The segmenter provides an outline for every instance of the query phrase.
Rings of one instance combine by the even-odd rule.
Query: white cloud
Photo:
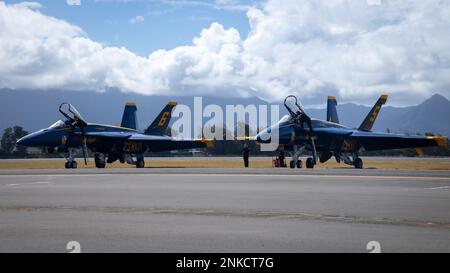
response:
[[[66,0],[66,3],[71,6],[75,6],[73,5],[80,6],[81,4],[81,0]]]
[[[42,8],[42,5],[40,3],[36,2],[21,2],[13,5],[15,6],[13,7],[17,8],[21,8],[36,9],[36,10]]]
[[[250,8],[247,13],[251,28],[249,36],[242,39],[236,29],[226,29],[218,23],[213,23],[193,39],[192,45],[178,47],[171,50],[157,50],[147,57],[138,56],[125,48],[108,47],[89,39],[79,27],[43,14],[28,5],[8,5],[0,1],[0,87],[43,89],[47,88],[97,90],[115,87],[124,91],[151,95],[210,94],[225,96],[249,96],[256,95],[267,100],[282,99],[286,94],[297,93],[308,103],[323,102],[326,95],[332,94],[339,95],[341,100],[368,101],[384,91],[396,96],[398,105],[417,102],[437,91],[450,98],[450,38],[448,31],[450,24],[450,5],[445,1],[407,1],[393,0],[389,1],[343,0],[324,1],[308,0],[273,0],[266,3],[263,8]]]
[[[382,0],[367,0],[367,4],[370,5],[378,6],[382,4],[381,1]]]
[[[137,15],[139,16],[136,16],[130,19],[129,22],[131,24],[141,23],[144,22],[145,18],[143,16]]]

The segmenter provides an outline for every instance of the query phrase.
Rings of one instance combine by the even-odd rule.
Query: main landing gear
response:
[[[104,154],[99,153],[95,153],[94,159],[95,163],[95,166],[98,168],[105,168],[106,166],[106,155]]]
[[[307,158],[306,163],[306,168],[312,169],[313,167],[314,169],[315,163],[315,162],[313,158],[312,157],[308,157],[310,158]]]
[[[357,153],[354,153],[351,157],[351,159],[349,155],[345,155],[343,158],[343,160],[345,164],[354,166],[357,169],[362,169],[363,167],[363,160],[360,158],[359,157]]]
[[[363,167],[363,163],[362,159],[358,157],[358,159],[357,157],[354,161],[354,167],[357,169],[362,169]]]
[[[145,162],[143,158],[138,158],[136,162],[136,168],[144,168],[145,166]]]
[[[136,166],[136,168],[143,168],[145,167],[145,163],[143,154],[137,154],[136,156],[136,160],[133,159],[133,155],[131,154],[124,154],[123,157],[125,163]]]
[[[143,168],[145,167],[145,163],[143,154],[137,154],[136,157],[136,161],[134,161],[132,155],[129,154],[125,156],[125,159],[128,164],[135,165],[137,169],[138,168]]]

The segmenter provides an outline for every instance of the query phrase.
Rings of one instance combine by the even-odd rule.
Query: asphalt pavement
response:
[[[190,169],[176,168],[158,169],[154,168],[129,169],[28,170],[0,170],[0,252],[68,252],[66,246],[69,241],[79,241],[83,252],[367,252],[367,242],[376,241],[380,243],[382,252],[450,252],[450,171],[398,171],[341,169],[333,170],[317,170],[231,169]]]

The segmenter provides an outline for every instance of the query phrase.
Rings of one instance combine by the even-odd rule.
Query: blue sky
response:
[[[219,22],[226,28],[234,27],[244,39],[249,33],[249,25],[245,9],[235,10],[232,5],[221,5],[211,1],[177,1],[121,0],[81,0],[81,5],[68,5],[65,0],[38,0],[42,5],[41,12],[54,17],[65,20],[82,28],[91,39],[112,46],[123,46],[138,55],[145,56],[158,49],[170,49],[183,45],[191,45],[193,37],[198,36],[202,29],[206,28],[213,22]],[[229,2],[235,5],[250,5],[251,1]],[[19,3],[23,1],[6,1],[6,3]],[[143,18],[143,21],[136,20],[136,17]]]

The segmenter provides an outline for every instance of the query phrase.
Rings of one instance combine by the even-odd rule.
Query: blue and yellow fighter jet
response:
[[[137,130],[136,112],[138,107],[133,103],[127,103],[123,115],[121,126],[104,125],[92,123],[88,123],[74,107],[68,103],[62,103],[59,108],[59,112],[67,119],[65,121],[59,120],[49,127],[30,134],[18,140],[16,144],[31,147],[47,147],[66,154],[65,168],[77,168],[77,163],[74,159],[75,151],[81,148],[86,165],[87,163],[88,149],[95,153],[95,166],[98,168],[105,168],[106,163],[112,163],[118,160],[122,163],[126,163],[134,165],[138,168],[143,168],[145,164],[144,157],[144,152],[156,152],[185,149],[202,148],[207,146],[211,143],[204,139],[194,140],[179,140],[167,135],[167,129],[171,116],[172,110],[176,106],[176,102],[169,102],[149,127],[142,133]]]
[[[363,161],[358,155],[362,150],[370,151],[391,149],[414,148],[418,148],[430,146],[445,146],[447,142],[447,137],[425,136],[413,136],[401,134],[384,133],[372,132],[371,129],[382,106],[387,101],[387,95],[382,95],[357,130],[339,124],[336,108],[337,103],[335,97],[328,97],[327,117],[327,121],[310,118],[299,104],[296,96],[290,95],[285,99],[284,104],[290,115],[285,116],[277,123],[260,132],[256,137],[256,141],[260,143],[271,143],[273,132],[278,132],[278,142],[284,149],[293,151],[292,158],[290,165],[291,168],[302,168],[302,162],[298,157],[306,150],[311,151],[312,157],[307,158],[306,163],[306,168],[314,168],[318,158],[322,164],[334,156],[338,164],[342,161],[346,164],[351,165],[359,169],[363,168]]]

